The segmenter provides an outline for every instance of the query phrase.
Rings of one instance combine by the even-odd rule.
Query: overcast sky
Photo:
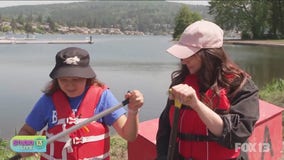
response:
[[[176,2],[188,4],[199,5],[209,5],[208,0],[186,0],[188,1],[182,0],[166,0],[169,1]]]
[[[15,6],[20,5],[33,5],[46,4],[63,3],[69,3],[81,1],[88,1],[86,0],[74,0],[58,1],[54,0],[50,1],[39,0],[35,1],[25,0],[27,1],[0,1],[0,8],[3,7]],[[170,1],[182,3],[192,4],[201,5],[208,5],[208,0],[190,0],[186,1],[180,0],[167,0]]]
[[[50,1],[45,1],[39,0],[37,1],[0,1],[0,7],[18,6],[19,5],[32,5],[47,4],[62,3],[66,3],[77,2],[75,1],[54,1],[56,0]]]

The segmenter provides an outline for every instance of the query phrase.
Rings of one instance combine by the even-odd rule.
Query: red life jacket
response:
[[[185,158],[185,159],[189,158],[193,158],[195,160],[223,160],[238,157],[240,153],[240,149],[229,149],[222,146],[213,140],[209,140],[208,135],[208,130],[206,126],[199,117],[197,113],[193,110],[189,108],[182,107],[180,111],[179,119],[178,124],[178,135],[177,139],[179,151],[179,155]],[[230,103],[227,97],[225,88],[219,88],[219,96],[215,95],[212,89],[207,90],[203,98],[203,102],[209,106],[214,110],[219,110],[228,111],[230,107]],[[189,85],[194,88],[199,99],[201,99],[199,92],[199,87],[197,82],[197,78],[194,74],[189,76],[187,76],[184,83]],[[169,116],[170,120],[171,126],[173,122],[174,109],[174,105],[171,105]]]
[[[96,159],[102,159],[109,160],[109,153],[110,145],[109,130],[107,126],[103,124],[97,122],[93,122],[73,132],[68,135],[57,140],[52,143],[47,145],[47,152],[41,155],[41,160],[48,159],[54,159],[52,160],[61,159],[65,160]],[[67,98],[61,90],[56,91],[52,96],[52,99],[56,109],[57,113],[58,122],[55,126],[47,130],[46,134],[47,138],[59,133],[81,121],[93,116],[97,105],[100,99],[102,93],[106,88],[106,87],[92,86],[89,88],[84,97],[76,114],[73,113]]]

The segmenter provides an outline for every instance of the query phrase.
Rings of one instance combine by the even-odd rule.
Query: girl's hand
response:
[[[132,90],[134,91],[129,91],[131,92],[126,93],[125,98],[127,99],[128,97],[129,101],[128,108],[129,113],[138,113],[139,109],[141,108],[144,103],[144,99],[143,95],[140,91],[136,90]]]

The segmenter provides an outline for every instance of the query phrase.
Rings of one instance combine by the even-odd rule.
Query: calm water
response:
[[[0,54],[1,58],[0,69],[0,90],[0,106],[1,110],[0,115],[1,119],[0,124],[0,137],[9,138],[14,135],[15,130],[19,130],[24,122],[25,117],[30,111],[32,107],[41,94],[41,90],[50,79],[48,75],[53,67],[56,52],[64,48],[71,46],[76,46],[88,50],[91,56],[91,64],[99,79],[107,84],[116,96],[118,100],[124,100],[124,95],[128,90],[139,89],[144,93],[145,99],[145,104],[141,112],[141,121],[157,118],[163,109],[167,98],[166,92],[170,82],[170,75],[173,70],[177,69],[179,60],[165,53],[165,50],[172,45],[171,36],[115,36],[105,35],[103,36],[93,36],[95,43],[91,45],[89,44],[72,45],[62,44],[34,44],[0,45]],[[284,65],[284,53],[282,53],[283,48],[273,47],[262,47],[229,45],[225,47],[231,58],[252,75],[255,81],[260,87],[274,78],[283,78],[284,73],[281,69]],[[62,38],[82,39],[86,37],[81,35],[71,36],[54,35],[52,36],[39,36],[36,38],[43,38],[47,39]]]

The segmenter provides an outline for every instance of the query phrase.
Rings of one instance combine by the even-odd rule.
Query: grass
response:
[[[278,80],[274,80],[263,87],[260,91],[259,96],[260,94],[260,99],[262,99],[275,105],[282,107],[284,107],[284,80],[282,79],[276,79]]]
[[[9,142],[8,141],[1,138],[0,139],[0,160],[4,160],[8,158],[13,156],[15,154],[7,147],[9,144]]]
[[[114,160],[127,160],[127,143],[124,139],[117,135],[112,135],[110,140],[110,144],[111,146],[110,151],[111,159]],[[4,139],[0,138],[0,160],[6,160],[9,158],[13,157],[16,153],[10,150],[9,145],[9,141]],[[39,157],[38,157],[32,156],[34,157],[25,158],[25,160],[39,160]]]
[[[111,146],[110,152],[111,158],[111,160],[126,160],[128,159],[127,154],[127,143],[124,139],[117,135],[113,135],[111,138],[110,144]]]

